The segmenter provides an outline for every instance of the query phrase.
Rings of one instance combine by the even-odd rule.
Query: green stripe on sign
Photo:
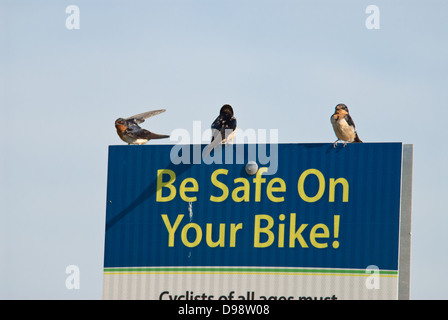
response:
[[[130,272],[134,273],[147,272],[180,272],[178,273],[187,272],[223,272],[236,273],[240,272],[249,273],[303,273],[316,274],[314,273],[323,274],[358,274],[367,275],[371,274],[368,270],[360,269],[318,269],[296,268],[269,268],[247,267],[132,267],[130,268],[104,268],[104,273],[128,273]],[[393,270],[379,270],[379,275],[397,275],[399,271]]]

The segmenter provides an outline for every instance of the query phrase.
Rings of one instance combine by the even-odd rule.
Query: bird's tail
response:
[[[363,141],[359,138],[357,134],[356,133],[354,141],[352,142],[357,143],[363,143]]]
[[[213,139],[210,144],[206,146],[207,150],[205,156],[208,156],[213,149],[222,142],[220,138],[217,137]]]
[[[149,135],[149,139],[159,139],[168,138],[171,136],[167,135],[162,135],[151,132]]]

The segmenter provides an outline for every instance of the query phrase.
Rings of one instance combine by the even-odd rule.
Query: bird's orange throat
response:
[[[126,126],[125,126],[121,124],[116,124],[115,127],[116,125],[117,133],[119,134],[123,134],[126,129]]]
[[[334,113],[333,118],[336,120],[338,120],[343,118],[349,113],[344,110],[340,109],[341,110],[338,110]]]

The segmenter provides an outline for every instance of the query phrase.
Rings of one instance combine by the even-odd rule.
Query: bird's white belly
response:
[[[355,131],[353,127],[349,125],[348,124],[345,120],[346,119],[342,119],[336,120],[332,119],[332,122],[335,133],[338,139],[344,141],[353,142],[355,138]]]
[[[146,139],[137,139],[132,143],[139,145],[141,145],[146,143],[149,141]]]
[[[129,144],[135,144],[140,145],[144,144],[149,141],[146,139],[135,139],[130,137],[126,135],[121,136],[119,137],[124,141]]]

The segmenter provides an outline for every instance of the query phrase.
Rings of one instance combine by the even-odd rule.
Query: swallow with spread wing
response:
[[[228,143],[233,142],[235,134],[237,127],[237,121],[234,115],[233,108],[228,104],[226,104],[221,107],[219,116],[215,119],[211,126],[212,132],[212,137],[211,142],[208,146],[208,150],[207,154],[217,145],[221,143]]]
[[[126,118],[119,118],[115,121],[115,125],[117,133],[122,140],[130,145],[131,144],[143,145],[152,139],[158,139],[169,138],[169,135],[162,135],[156,134],[140,127],[139,124],[143,123],[147,119],[153,116],[157,115],[166,111],[164,108],[159,110],[155,110],[142,113]]]
[[[338,139],[334,142],[333,147],[337,147],[336,146],[339,140],[345,141],[343,145],[345,147],[347,143],[363,143],[358,136],[355,126],[354,122],[351,117],[349,113],[348,107],[344,104],[339,104],[335,107],[335,111],[330,119],[335,133]]]

